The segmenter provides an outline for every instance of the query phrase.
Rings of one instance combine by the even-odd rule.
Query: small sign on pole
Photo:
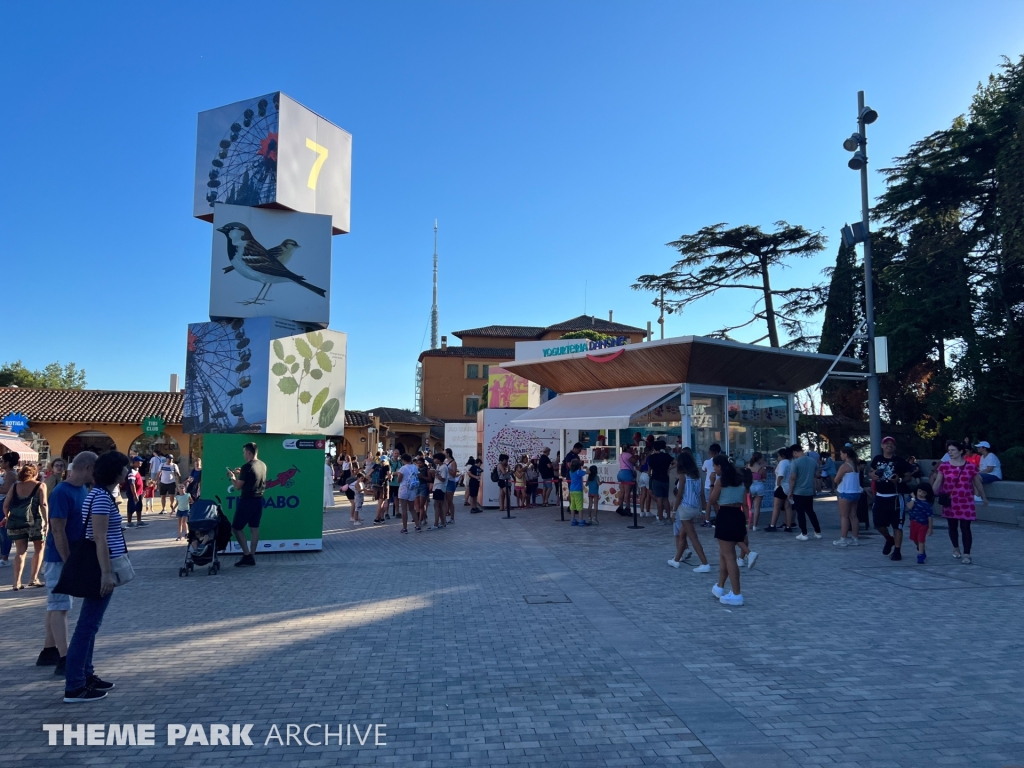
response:
[[[876,373],[882,374],[887,373],[889,369],[888,364],[888,357],[887,336],[875,336],[875,365]]]
[[[142,423],[142,430],[144,435],[154,437],[163,433],[165,426],[165,422],[163,418],[159,416],[151,416],[145,418]]]

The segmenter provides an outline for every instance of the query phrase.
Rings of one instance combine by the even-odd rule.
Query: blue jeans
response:
[[[84,599],[72,639],[69,644],[65,669],[65,690],[69,692],[75,691],[85,686],[87,677],[95,673],[92,665],[95,638],[113,593],[103,598],[95,599]]]
[[[999,481],[999,478],[995,474],[991,473],[980,473],[979,475],[981,479],[983,484],[987,485]],[[9,543],[7,546],[9,551],[10,546]]]
[[[8,560],[12,546],[12,542],[7,532],[6,526],[0,528],[0,560]]]

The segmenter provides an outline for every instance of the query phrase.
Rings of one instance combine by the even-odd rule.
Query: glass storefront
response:
[[[645,452],[651,452],[655,440],[664,440],[668,448],[682,443],[681,395],[677,395],[633,416],[627,429],[619,430],[620,445],[630,445],[639,446]]]
[[[713,444],[717,443],[723,450],[727,450],[725,427],[725,397],[720,395],[713,395],[691,394],[690,401],[693,406],[693,415],[691,421],[690,443],[699,464],[708,456],[708,448]]]
[[[773,456],[777,450],[792,443],[793,439],[789,432],[789,410],[792,400],[791,396],[780,394],[753,393],[730,391],[728,405],[729,447],[730,453],[738,464],[746,462],[754,452],[762,452],[771,464],[775,463]]]

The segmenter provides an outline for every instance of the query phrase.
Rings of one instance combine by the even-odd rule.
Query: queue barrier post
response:
[[[645,527],[638,524],[637,488],[637,483],[633,482],[631,492],[633,516],[633,525],[626,527],[629,529],[641,529]]]
[[[499,519],[508,520],[515,519],[515,517],[511,515],[511,505],[514,495],[511,491],[512,489],[508,484],[504,490],[507,494],[506,513],[506,517]]]

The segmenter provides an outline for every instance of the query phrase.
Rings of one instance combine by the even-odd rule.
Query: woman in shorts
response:
[[[649,516],[653,499],[650,488],[650,478],[649,469],[646,461],[646,457],[642,455],[640,458],[640,470],[637,478],[638,502],[639,512],[640,516]]]
[[[845,446],[839,450],[842,463],[836,474],[835,483],[838,500],[841,528],[841,537],[837,540],[833,541],[833,545],[838,547],[859,546],[859,525],[858,508],[863,490],[858,469],[858,459],[855,449],[850,446]]]
[[[425,459],[421,456],[417,456],[414,463],[417,467],[419,484],[415,501],[417,514],[422,521],[426,519],[433,479],[432,472]]]
[[[765,481],[767,477],[767,466],[763,456],[760,452],[754,452],[747,464],[751,474],[751,483],[749,491],[750,501],[750,531],[756,531],[762,501],[765,491]]]
[[[46,485],[38,480],[38,467],[32,463],[26,463],[17,470],[17,480],[11,488],[3,502],[3,522],[7,529],[7,533],[15,548],[15,555],[13,563],[13,591],[24,589],[21,582],[29,541],[33,546],[30,587],[45,587],[44,583],[39,578],[39,572],[42,566],[42,544],[44,530],[46,526],[47,500]]]
[[[778,449],[777,456],[779,460],[775,472],[775,488],[773,494],[773,510],[771,523],[764,531],[769,532],[774,532],[778,530],[776,525],[779,519],[780,514],[784,512],[785,532],[792,532],[793,511],[789,499],[787,488],[792,455],[788,448]]]
[[[696,552],[701,564],[692,570],[696,573],[709,573],[711,568],[695,529],[693,521],[698,517],[705,506],[704,489],[700,471],[692,454],[684,451],[675,458],[679,465],[679,475],[682,486],[681,502],[675,513],[674,532],[676,539],[676,557],[667,561],[671,567],[678,568],[680,563],[687,560]],[[692,547],[686,545],[692,542]]]
[[[622,451],[619,457],[619,470],[616,477],[619,487],[619,491],[617,503],[617,508],[621,510],[628,504],[629,494],[632,493],[636,480],[636,474],[634,468],[634,462],[635,458],[632,452],[634,448],[630,445],[622,446]]]
[[[724,453],[713,458],[717,478],[709,499],[711,504],[717,504],[718,512],[714,535],[719,544],[719,581],[712,589],[712,593],[723,605],[736,606],[743,605],[744,600],[740,588],[739,567],[735,548],[742,545],[746,537],[746,490],[742,475]],[[731,583],[731,590],[727,593],[724,588],[727,578]],[[748,562],[757,556],[752,551],[748,556]]]

